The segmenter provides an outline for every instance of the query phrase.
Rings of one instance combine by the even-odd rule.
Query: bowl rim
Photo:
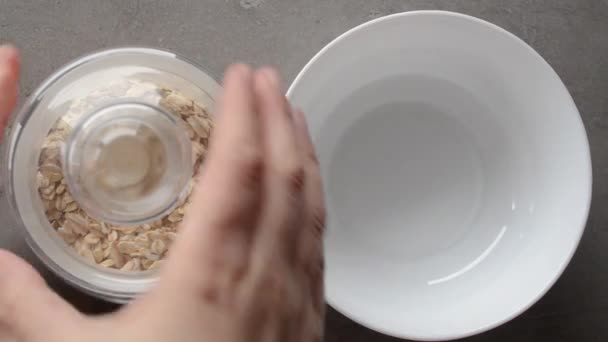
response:
[[[308,61],[292,82],[286,94],[287,98],[292,98],[296,88],[306,73],[330,50],[343,41],[350,38],[354,34],[367,29],[382,22],[394,20],[402,20],[417,16],[451,17],[469,21],[504,35],[516,43],[530,54],[539,62],[546,67],[548,72],[553,74],[559,82],[566,95],[564,100],[578,116],[578,127],[572,127],[582,138],[581,147],[586,154],[583,158],[586,162],[581,167],[586,169],[587,176],[581,183],[587,183],[587,190],[585,188],[584,209],[579,218],[578,233],[570,249],[564,252],[565,257],[554,276],[544,280],[544,285],[539,288],[537,295],[529,299],[528,303],[522,306],[508,315],[491,323],[466,332],[431,334],[413,334],[389,328],[366,322],[364,317],[356,313],[349,312],[333,299],[326,297],[326,302],[335,310],[363,326],[386,335],[412,340],[423,341],[441,341],[465,338],[486,332],[512,320],[526,311],[540,300],[555,284],[564,272],[577,250],[586,227],[592,199],[592,186],[593,182],[592,165],[589,142],[582,118],[571,95],[563,81],[547,61],[533,48],[516,35],[497,25],[473,16],[457,12],[437,10],[417,10],[392,14],[368,21],[353,28],[340,35],[327,44]]]

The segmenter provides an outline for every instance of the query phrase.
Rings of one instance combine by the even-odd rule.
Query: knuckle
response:
[[[321,276],[321,278],[324,274],[325,270],[325,261],[324,257],[321,256],[317,261],[316,264],[316,268]]]
[[[210,305],[218,305],[220,300],[220,292],[218,287],[210,284],[208,285],[203,286],[199,289],[199,293],[201,300],[202,298],[203,303],[206,303]]]
[[[277,272],[268,272],[262,279],[262,285],[267,291],[269,305],[276,308],[281,307],[287,298],[287,288],[284,277],[281,273]]]
[[[324,311],[324,304],[325,306],[324,297],[324,273],[325,271],[324,260],[321,256],[312,266],[309,276],[310,285],[313,308],[317,314],[322,315]]]
[[[227,72],[227,74],[231,75],[236,74],[240,74],[251,73],[252,71],[251,67],[249,65],[242,63],[238,63],[231,65]]]
[[[203,303],[210,306],[229,308],[235,304],[233,301],[233,295],[236,290],[235,284],[232,283],[232,274],[228,273],[227,274],[215,273],[213,279],[194,279],[195,282],[192,287],[194,294],[193,298],[196,298],[199,303]]]
[[[253,184],[257,183],[261,180],[263,168],[263,157],[261,153],[258,149],[253,148],[244,148],[240,153],[237,162],[237,166],[242,175],[242,179],[248,184]]]
[[[264,279],[264,282],[267,287],[272,290],[277,291],[281,291],[284,287],[284,282],[282,278],[277,274],[279,273],[269,272]]]
[[[210,274],[214,275],[217,281],[221,281],[226,289],[229,290],[235,287],[242,280],[246,273],[248,266],[248,262],[249,248],[247,238],[238,233],[236,234],[227,234],[216,241],[217,245],[217,249],[207,252],[205,265]],[[207,282],[206,277],[201,281]]]
[[[284,182],[288,185],[289,190],[291,194],[297,194],[301,192],[304,186],[305,178],[305,172],[304,168],[300,165],[296,163],[292,163],[292,164],[283,168],[280,172],[280,176]]]
[[[320,207],[315,209],[314,209],[312,213],[312,225],[313,231],[316,237],[320,239],[323,235],[325,231],[327,217],[327,213],[325,208],[324,207]]]
[[[313,257],[309,257],[305,264],[305,271],[309,279],[314,283],[322,281],[324,275],[325,269],[325,262],[324,258],[320,252],[319,254]]]
[[[318,166],[320,163],[317,154],[314,152],[316,151],[309,151],[307,155],[307,161],[313,165]]]
[[[209,263],[209,269],[210,273],[222,278],[226,278],[226,281],[230,287],[237,283],[243,278],[246,271],[246,266],[244,260],[231,260],[226,257],[215,257]]]
[[[255,168],[261,165],[263,161],[263,157],[261,152],[258,148],[248,145],[250,146],[242,146],[239,155],[239,162],[241,167],[248,168]]]

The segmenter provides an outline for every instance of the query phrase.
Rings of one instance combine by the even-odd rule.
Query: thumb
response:
[[[68,339],[70,332],[76,332],[84,317],[50,289],[40,275],[27,262],[9,252],[0,249],[0,327],[11,336],[21,342],[55,341],[63,341]]]
[[[0,250],[0,340],[5,341],[11,337],[21,342],[54,341],[65,341],[69,334],[74,331],[83,320],[81,315],[46,286],[45,280],[27,263],[10,252]],[[17,99],[18,83],[20,65],[18,52],[14,47],[4,45],[0,47],[0,135],[6,124]]]
[[[7,45],[0,45],[0,131],[4,129],[9,119],[11,113],[16,103],[18,90],[18,82],[20,70],[20,59],[18,51],[14,47]]]
[[[6,335],[14,338],[18,341],[28,342],[45,341],[65,341],[65,335],[74,329],[82,318],[80,314],[47,287],[45,282],[31,266],[21,259],[9,252],[0,250],[0,337],[3,341],[10,340]],[[4,128],[17,99],[17,85],[19,74],[19,57],[18,52],[14,47],[2,45],[0,49],[0,133]]]

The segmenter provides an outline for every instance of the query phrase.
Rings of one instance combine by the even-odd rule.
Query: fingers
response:
[[[321,240],[325,228],[326,214],[321,173],[320,172],[319,163],[304,115],[301,111],[294,112],[294,119],[296,130],[296,134],[304,167],[306,172],[306,185],[305,189],[306,199],[309,210],[309,218],[311,221],[311,228],[314,236]]]
[[[305,193],[307,205],[307,213],[304,228],[300,233],[300,242],[298,246],[300,265],[303,269],[308,280],[312,298],[313,307],[317,315],[323,316],[325,308],[323,281],[324,269],[323,244],[323,236],[325,229],[326,215],[321,174],[317,157],[308,129],[303,112],[297,111],[294,115],[296,133],[301,155],[305,165],[306,175]]]
[[[227,70],[224,82],[224,91],[216,126],[213,134],[209,153],[197,185],[180,234],[169,259],[170,267],[166,267],[180,282],[187,282],[186,276],[195,278],[204,273],[201,268],[209,268],[214,277],[213,282],[204,296],[211,298],[217,297],[215,291],[219,288],[230,287],[224,283],[237,281],[247,263],[250,242],[260,202],[263,155],[259,120],[256,114],[253,86],[253,72],[248,66],[236,65]],[[194,284],[200,279],[190,279]],[[210,282],[209,278],[200,281]]]
[[[180,234],[171,252],[160,286],[176,296],[186,298],[193,291],[206,302],[226,303],[226,298],[245,274],[266,274],[270,262],[291,265],[298,259],[301,230],[308,226],[315,226],[305,216],[309,202],[314,202],[319,216],[317,227],[319,232],[324,220],[319,176],[311,141],[300,142],[291,109],[284,95],[280,79],[276,71],[267,67],[254,72],[246,66],[236,66],[228,70],[224,82],[224,92],[216,127],[212,136],[211,147]],[[318,232],[310,245],[316,247],[315,254],[320,254]],[[186,296],[179,295],[185,290]],[[309,172],[312,178],[307,180]]]
[[[208,158],[201,180],[194,197],[193,207],[198,208],[191,213],[188,227],[195,226],[194,222],[205,223],[209,234],[222,234],[239,229],[247,234],[247,226],[252,226],[250,216],[256,213],[256,206],[259,202],[263,161],[261,136],[259,120],[256,114],[253,87],[253,72],[248,66],[236,65],[227,71],[224,83],[224,92]],[[202,230],[196,227],[197,233]]]
[[[254,86],[258,102],[258,108],[262,123],[263,140],[265,155],[265,194],[259,231],[256,237],[256,257],[258,264],[265,265],[273,258],[281,258],[289,262],[295,259],[295,249],[297,234],[304,208],[303,188],[305,181],[305,173],[300,156],[296,139],[296,134],[290,107],[284,96],[283,90],[279,75],[273,68],[262,68],[256,72]]]
[[[0,250],[0,326],[7,330],[18,341],[58,341],[66,339],[66,333],[77,331],[84,320],[82,316],[46,286],[45,282],[31,266],[16,256],[6,251]]]
[[[18,81],[20,70],[20,64],[18,51],[13,46],[3,45],[0,48],[0,131],[4,129],[15,106],[17,100],[18,88]]]

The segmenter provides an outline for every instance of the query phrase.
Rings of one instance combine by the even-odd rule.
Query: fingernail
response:
[[[224,83],[231,79],[234,80],[239,79],[249,84],[252,79],[252,70],[248,65],[239,63],[240,64],[233,64],[228,68],[224,77]]]

